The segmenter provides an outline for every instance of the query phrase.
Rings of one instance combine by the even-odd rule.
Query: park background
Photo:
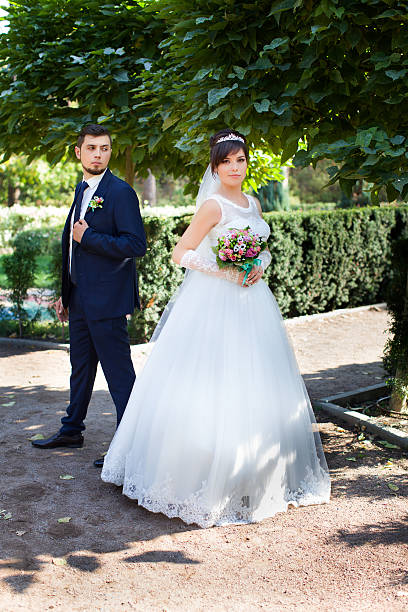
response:
[[[407,234],[408,158],[408,122],[400,110],[408,94],[408,66],[405,4],[377,0],[351,1],[346,9],[339,1],[286,0],[256,3],[172,0],[119,2],[31,0],[6,4],[0,51],[0,250],[0,334],[67,340],[67,330],[56,322],[52,306],[59,293],[61,263],[59,237],[80,171],[72,156],[77,133],[84,123],[95,122],[108,126],[114,139],[111,167],[139,192],[148,241],[147,256],[138,262],[142,309],[132,316],[129,327],[132,343],[146,342],[182,278],[182,270],[171,263],[169,255],[178,237],[186,228],[194,210],[194,196],[207,163],[209,135],[227,125],[246,134],[252,153],[245,189],[258,195],[271,231],[272,262],[265,276],[285,318],[394,299],[394,331],[398,337],[387,357],[391,371],[406,358],[408,350],[399,340],[406,323],[404,300],[407,272],[395,265]]]
[[[408,90],[408,3],[380,0],[183,1],[15,0],[4,4],[5,19],[0,40],[0,266],[0,336],[1,379],[2,455],[0,599],[2,610],[168,610],[288,610],[405,611],[408,596],[406,495],[408,490],[406,453],[387,439],[327,415],[314,404],[332,480],[333,496],[330,504],[295,509],[258,524],[202,530],[146,511],[101,481],[91,462],[108,447],[116,423],[104,376],[98,374],[87,422],[87,442],[83,449],[36,452],[29,440],[47,435],[68,404],[69,359],[63,344],[35,343],[33,338],[67,340],[67,332],[52,320],[39,320],[59,291],[60,233],[80,171],[72,152],[81,124],[95,120],[109,127],[114,138],[113,170],[135,186],[140,197],[150,250],[139,263],[143,310],[133,316],[130,329],[134,343],[148,339],[168,299],[182,278],[182,271],[170,263],[171,248],[191,218],[195,192],[207,163],[209,135],[226,125],[245,133],[254,152],[246,189],[259,193],[272,234],[269,244],[273,259],[266,278],[286,318],[346,307],[345,311],[286,321],[310,396],[324,405],[323,397],[378,384],[386,376],[380,360],[389,322],[382,306],[354,310],[349,307],[387,300],[391,319],[388,367],[398,373],[399,389],[406,392],[408,353],[406,283],[407,271],[408,119],[404,111]],[[139,373],[150,346],[132,346],[132,354]],[[155,176],[158,200],[152,197]]]

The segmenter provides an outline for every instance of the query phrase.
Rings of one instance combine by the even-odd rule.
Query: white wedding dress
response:
[[[164,325],[160,325],[160,334],[142,372],[135,382],[124,416],[106,455],[102,475],[104,481],[123,486],[123,493],[149,510],[204,527],[234,523],[256,522],[287,509],[289,504],[296,506],[329,502],[330,480],[313,411],[274,297],[263,279],[249,288],[197,271],[189,271],[179,290]],[[207,259],[216,260],[211,248],[229,228],[250,228],[264,237],[269,236],[269,227],[259,214],[254,200],[248,195],[249,208],[243,208],[216,194],[223,216],[197,249]]]

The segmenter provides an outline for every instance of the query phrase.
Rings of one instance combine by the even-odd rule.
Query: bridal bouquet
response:
[[[219,268],[224,268],[228,266],[235,265],[243,269],[246,273],[242,284],[244,284],[249,273],[253,266],[261,264],[261,260],[257,258],[258,254],[267,247],[267,242],[260,236],[252,232],[249,226],[242,230],[236,229],[232,229],[224,236],[219,237],[217,246],[211,248],[216,255],[217,261]]]

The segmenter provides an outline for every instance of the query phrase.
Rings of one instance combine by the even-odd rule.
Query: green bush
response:
[[[386,286],[389,280],[389,269],[392,241],[408,222],[408,207],[396,207],[388,206],[344,210],[322,211],[310,213],[270,213],[264,216],[271,228],[269,246],[272,256],[272,262],[268,272],[269,283],[284,316],[296,316],[371,303],[384,299]]]
[[[181,216],[183,217],[144,217],[144,223],[148,246],[146,256],[136,262],[139,276],[139,287],[142,310],[134,312],[128,329],[132,340],[138,343],[148,341],[167,303],[183,279],[183,270],[171,262],[171,252],[177,240],[187,226],[191,217]]]
[[[268,213],[263,216],[271,228],[271,236],[268,242],[272,257],[272,262],[266,273],[266,279],[277,300],[283,315],[289,317],[333,310],[337,308],[358,306],[384,300],[390,279],[391,245],[408,229],[408,206],[385,206],[343,210]],[[137,261],[142,309],[133,315],[129,326],[132,342],[143,342],[149,339],[166,304],[183,278],[183,271],[172,263],[170,258],[172,248],[189,223],[191,216],[144,217],[148,245],[147,256]],[[60,241],[60,227],[57,231],[47,230],[49,236],[40,249],[51,254],[52,264],[50,274],[57,298],[59,293],[61,268]]]
[[[391,374],[392,378],[389,382],[403,401],[408,395],[408,228],[405,228],[404,235],[393,243],[391,267],[391,280],[387,297],[387,303],[391,319],[391,324],[389,329],[390,337],[387,341],[384,352],[383,361],[385,369]]]
[[[20,338],[22,335],[23,327],[28,321],[28,315],[23,307],[23,303],[27,295],[28,288],[32,287],[36,270],[36,257],[39,251],[40,243],[38,236],[33,235],[29,232],[20,232],[13,241],[13,253],[4,258],[3,264],[5,272],[11,292],[12,310],[18,322]]]
[[[0,249],[11,247],[16,234],[22,231],[39,231],[47,239],[47,234],[55,232],[59,226],[63,227],[69,209],[64,207],[42,206],[28,206],[16,205],[10,208],[0,206]]]
[[[171,252],[178,238],[187,226],[191,216],[171,217],[165,217],[144,217],[144,224],[148,246],[146,257],[137,260],[140,297],[142,310],[134,313],[129,324],[129,332],[131,340],[138,343],[148,341],[156,325],[167,302],[182,280],[184,272],[170,261]],[[58,298],[61,286],[61,244],[60,237],[54,237],[48,251],[51,256],[50,275],[54,298]],[[51,313],[56,316],[52,308]]]

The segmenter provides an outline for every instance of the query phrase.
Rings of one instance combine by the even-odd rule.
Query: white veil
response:
[[[202,179],[196,199],[196,212],[206,200],[210,198],[218,189],[220,185],[220,180],[217,174],[213,174],[209,164]],[[176,300],[183,289],[188,278],[189,270],[186,270],[184,280],[173,295],[167,304],[155,329],[149,342],[155,342],[160,334],[170,314]],[[199,249],[206,242],[206,236],[198,248]]]
[[[219,188],[220,184],[220,180],[217,174],[213,174],[211,169],[211,165],[208,165],[201,182],[200,186],[196,200],[196,212],[200,207],[200,206],[216,192]]]

